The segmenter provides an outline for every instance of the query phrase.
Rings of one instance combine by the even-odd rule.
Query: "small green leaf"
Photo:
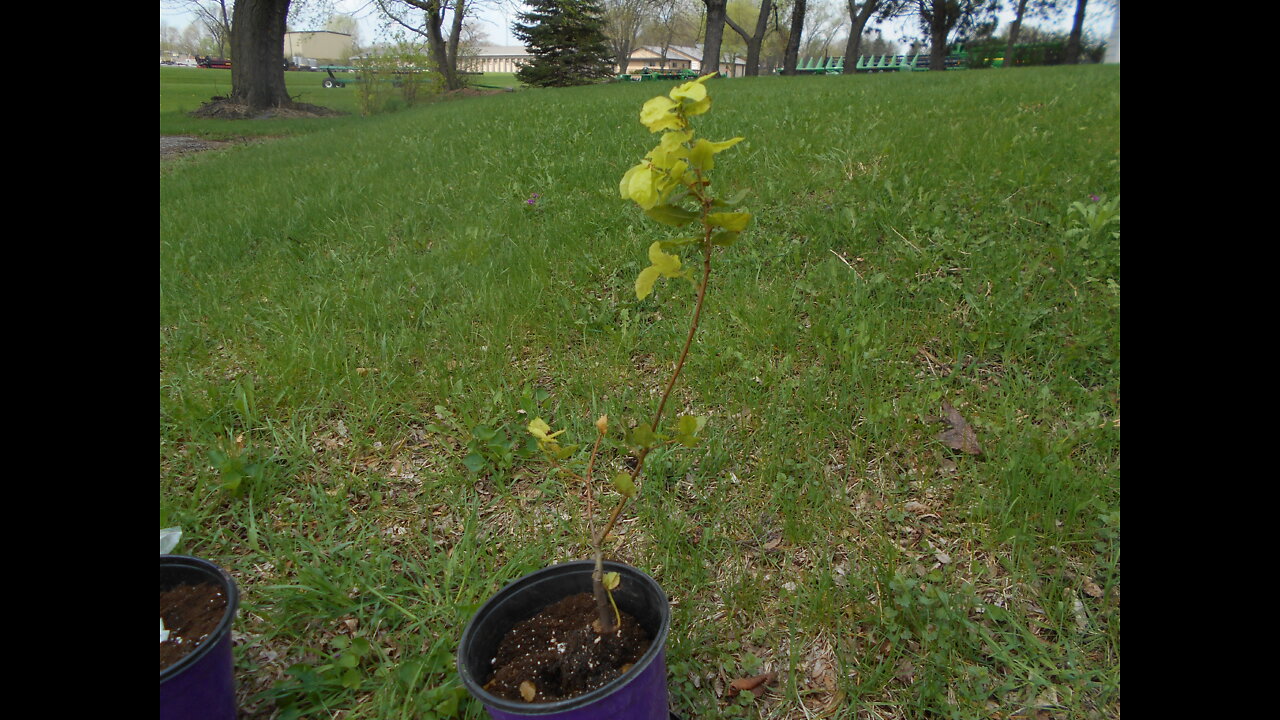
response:
[[[735,206],[742,202],[749,193],[749,188],[744,188],[728,199],[721,201],[716,201],[715,205],[731,207]]]
[[[459,701],[456,696],[449,696],[434,707],[435,712],[442,717],[450,718],[455,716],[458,712],[458,705]]]
[[[677,425],[678,429],[681,434],[695,435],[706,426],[706,417],[687,415],[683,415],[678,418]]]
[[[617,572],[609,572],[602,575],[602,583],[605,589],[609,591],[615,590],[620,585],[620,574]]]
[[[649,447],[655,444],[658,439],[651,428],[648,424],[640,424],[629,433],[628,441],[632,446],[642,448]]]
[[[625,472],[619,472],[613,478],[613,485],[618,492],[628,498],[633,497],[636,492],[636,488],[630,474]]]
[[[472,452],[465,457],[462,462],[466,468],[472,472],[477,473],[481,471],[485,466],[486,462],[483,456],[476,452]]]
[[[735,231],[723,230],[714,235],[711,240],[714,245],[721,246],[728,246],[732,245],[738,241],[740,233]]]
[[[731,213],[712,213],[707,216],[707,223],[713,226],[723,228],[730,231],[739,232],[745,230],[751,218],[750,212],[733,212]]]
[[[548,450],[549,453],[555,460],[562,461],[566,460],[574,454],[579,447],[576,445],[568,445],[564,446],[554,446]]]
[[[209,450],[208,455],[213,465],[221,470],[228,465],[229,458],[227,454],[217,450]]]
[[[707,418],[689,415],[679,416],[677,423],[677,440],[682,444],[688,447],[695,446],[699,441],[698,434],[705,426]]]
[[[645,214],[652,219],[664,224],[677,227],[685,225],[698,218],[699,214],[693,211],[667,204],[661,204],[644,210]]]

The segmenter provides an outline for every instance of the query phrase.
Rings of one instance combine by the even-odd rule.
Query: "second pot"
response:
[[[238,604],[238,591],[234,582],[226,572],[207,560],[186,556],[160,555],[160,588],[162,593],[180,585],[198,585],[206,583],[217,587],[226,600],[226,608],[215,630],[208,635],[194,651],[160,671],[160,720],[235,720],[237,712],[234,686],[231,629]]]

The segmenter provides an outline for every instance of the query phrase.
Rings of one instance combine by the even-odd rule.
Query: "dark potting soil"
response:
[[[504,636],[492,661],[493,674],[484,687],[490,692],[509,700],[542,703],[568,699],[603,686],[622,674],[643,656],[651,642],[649,635],[631,615],[621,611],[621,622],[614,633],[598,634],[593,626],[598,617],[593,594],[582,593],[564,599],[548,607],[535,616],[517,624]],[[522,693],[521,686],[529,682]]]
[[[195,650],[216,629],[226,610],[227,600],[219,586],[209,583],[179,585],[169,590],[160,592],[160,616],[169,635],[168,639],[160,644],[160,670],[163,670]]]

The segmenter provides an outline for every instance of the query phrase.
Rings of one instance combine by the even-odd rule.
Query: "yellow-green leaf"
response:
[[[642,300],[647,297],[651,293],[656,282],[660,276],[660,272],[655,266],[649,266],[640,272],[636,280],[635,286],[637,298]]]
[[[698,102],[706,98],[707,94],[704,82],[694,81],[690,81],[678,86],[668,94],[673,100],[680,101]]]
[[[681,262],[678,255],[665,253],[662,248],[662,241],[651,243],[648,252],[651,265],[643,270],[637,278],[636,283],[636,290],[638,299],[643,299],[651,293],[654,285],[659,277],[679,277],[684,274],[681,270]]]
[[[641,163],[629,169],[620,182],[620,193],[623,198],[631,199],[645,209],[653,207],[658,201],[658,193],[654,186],[654,173],[647,163]]]
[[[559,443],[555,438],[565,432],[563,429],[555,432],[550,432],[550,427],[540,418],[536,418],[527,425],[528,432],[536,438],[540,447],[547,451],[555,453],[560,450]]]
[[[699,139],[689,153],[689,161],[691,165],[705,171],[713,169],[714,165],[713,156],[735,145],[744,139],[741,137],[737,137],[730,140],[721,142],[712,142],[705,139]]]
[[[620,585],[620,574],[617,572],[609,572],[602,575],[602,583],[605,589],[609,591],[615,590]]]
[[[670,129],[675,130],[681,129],[684,125],[682,118],[672,111],[678,106],[678,102],[668,97],[658,96],[647,101],[642,108],[640,115],[640,121],[653,132]]]
[[[661,240],[651,244],[648,250],[648,256],[652,265],[658,268],[663,275],[669,277],[673,277],[679,274],[681,263],[679,255],[669,254],[663,251]]]
[[[733,212],[731,213],[712,213],[707,216],[707,223],[712,226],[719,227],[735,232],[741,232],[745,229],[751,218],[750,212]]]
[[[550,426],[539,417],[528,423],[527,430],[533,435],[539,439],[546,439],[550,430]]]
[[[709,96],[695,102],[685,103],[683,110],[686,116],[691,116],[703,114],[709,110],[711,105],[711,99]]]
[[[677,425],[677,440],[682,444],[689,447],[697,445],[699,441],[698,434],[702,430],[706,423],[706,418],[697,416],[687,415],[683,415],[678,418]]]

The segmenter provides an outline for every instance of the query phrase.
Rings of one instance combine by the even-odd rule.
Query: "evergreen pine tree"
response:
[[[587,84],[614,76],[614,60],[603,30],[603,11],[597,0],[526,0],[527,11],[519,15],[519,21],[513,28],[514,34],[527,46],[532,58],[516,74],[522,82],[535,86],[563,86]]]

